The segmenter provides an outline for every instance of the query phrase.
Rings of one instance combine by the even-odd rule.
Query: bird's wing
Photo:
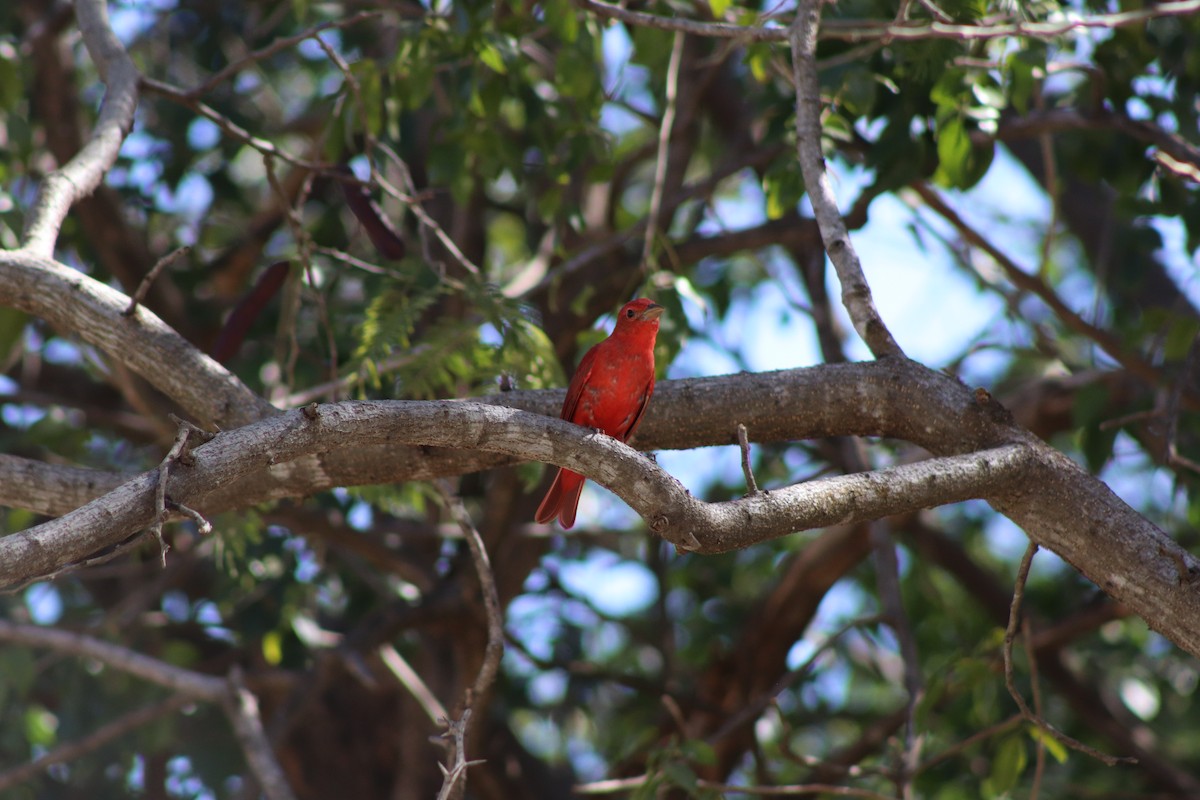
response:
[[[596,361],[597,354],[603,343],[603,341],[588,350],[581,361],[569,385],[567,394],[560,417],[565,420],[572,421],[584,387],[588,382]]]
[[[643,417],[654,390],[654,380],[653,374],[640,400],[639,405],[622,439],[627,442],[632,438]]]

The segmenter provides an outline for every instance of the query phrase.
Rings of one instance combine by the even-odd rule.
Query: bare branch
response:
[[[85,44],[106,88],[98,119],[86,144],[71,160],[43,180],[35,206],[28,216],[21,247],[41,257],[51,256],[64,220],[71,207],[99,186],[106,172],[116,161],[122,142],[132,126],[138,99],[138,71],[110,26],[105,0],[78,0],[75,4],[76,18]]]
[[[801,0],[790,36],[793,70],[798,155],[806,190],[812,204],[824,245],[842,286],[842,301],[859,335],[876,357],[903,356],[903,351],[890,333],[875,307],[869,286],[839,210],[822,154],[821,102],[815,55],[817,37],[820,24],[820,0]]]
[[[654,243],[658,233],[668,167],[668,158],[671,137],[675,122],[680,68],[685,41],[684,33],[676,32],[674,38],[666,76],[665,95],[665,105],[659,131],[654,181],[646,227],[641,267],[643,271],[649,271],[654,253]]]
[[[894,796],[886,795],[868,789],[819,783],[773,786],[733,785],[700,779],[696,781],[696,787],[714,791],[772,797],[794,797],[820,795],[863,798],[870,800],[896,800]],[[623,792],[643,786],[652,778],[649,774],[628,778],[610,779],[574,786],[576,794],[591,795],[602,795]]]
[[[137,305],[143,302],[152,285],[164,268],[191,251],[191,247],[186,245],[178,248],[159,259],[144,277],[132,297],[129,305],[122,314],[129,317],[135,312]]]
[[[1020,608],[1029,572],[1033,558],[1039,548],[1036,543],[1031,542],[1021,560],[1017,575],[1003,647],[1005,685],[1010,695],[1016,703],[1023,718],[1047,733],[1063,745],[1092,757],[1109,766],[1113,766],[1119,763],[1137,763],[1137,758],[1112,756],[1095,749],[1063,733],[1031,710],[1015,684],[1013,658],[1012,653],[1020,616]]]
[[[1039,22],[1022,20],[1009,22],[1001,18],[986,19],[975,25],[952,24],[943,21],[921,22],[847,19],[830,21],[821,32],[821,38],[852,42],[882,40],[911,41],[945,39],[965,41],[1019,36],[1049,38],[1084,29],[1109,29],[1142,24],[1154,18],[1191,15],[1200,10],[1200,0],[1176,0],[1124,12],[1072,17],[1066,15],[1060,20]],[[577,0],[582,7],[600,16],[619,20],[628,24],[685,33],[698,36],[764,42],[782,42],[790,38],[787,28],[772,26],[748,26],[718,22],[706,22],[634,11],[600,0]]]
[[[215,703],[225,708],[251,765],[270,800],[295,800],[263,734],[254,696],[242,685],[240,675],[235,671],[228,680],[174,666],[124,647],[86,635],[49,627],[17,624],[0,619],[0,641],[35,647],[43,647],[62,653],[93,659],[113,668],[177,692],[189,699]]]
[[[318,34],[326,30],[347,28],[365,20],[381,17],[381,11],[362,11],[345,18],[323,22],[296,35],[279,39],[267,46],[251,53],[221,69],[206,82],[186,92],[187,97],[195,99],[207,94],[219,85],[245,69],[269,58],[273,55],[308,39],[319,39]]]
[[[498,672],[504,648],[503,616],[498,593],[488,554],[483,541],[454,485],[445,479],[434,482],[450,514],[461,530],[470,550],[480,585],[487,623],[487,641],[481,666],[472,687],[467,690],[459,720],[447,720],[448,732],[454,740],[454,764],[450,770],[443,769],[445,780],[439,798],[457,796],[465,789],[467,779],[466,768],[480,761],[466,762],[465,743],[471,714],[490,690]]]
[[[435,477],[437,465],[494,465],[524,458],[566,466],[615,491],[669,541],[711,553],[738,548],[807,527],[863,520],[982,495],[1045,547],[1051,549],[1185,650],[1200,654],[1200,586],[1189,578],[1200,571],[1195,558],[1067,457],[1014,426],[1005,409],[949,377],[904,360],[890,359],[866,364],[841,364],[777,373],[665,382],[647,417],[647,447],[733,442],[726,409],[739,406],[741,419],[761,441],[834,435],[890,436],[918,444],[936,454],[963,455],[897,467],[891,471],[834,477],[727,503],[702,504],[662,470],[626,446],[562,421],[475,402],[350,402],[320,406],[310,415],[295,411],[223,434],[194,452],[196,465],[172,475],[168,491],[176,501],[212,514],[210,500],[227,509],[247,504],[240,487],[255,475],[274,476],[270,496],[279,497],[303,483],[312,491],[355,482],[393,480],[373,459],[393,457],[401,444],[423,445],[421,460],[409,464],[409,476]],[[0,583],[11,584],[48,574],[67,562],[78,561],[147,527],[153,518],[154,473],[146,473],[62,518],[0,539]],[[507,392],[495,402],[533,405],[551,415],[563,392]],[[429,446],[491,452],[488,456],[424,455]],[[304,477],[292,484],[286,479],[293,469]],[[320,452],[320,460],[296,460]]]
[[[89,636],[50,627],[18,624],[0,619],[0,641],[32,647],[44,647],[60,653],[93,659],[113,668],[195,699],[217,703],[223,702],[228,693],[228,683],[221,678],[174,666],[126,648]]]
[[[436,723],[449,717],[447,711],[420,676],[391,644],[384,644],[378,649],[378,653],[385,666],[412,695],[418,702],[431,720]]]
[[[930,185],[920,182],[911,186],[925,203],[953,226],[967,242],[979,248],[989,255],[1013,285],[1036,296],[1049,307],[1067,328],[1094,341],[1108,355],[1132,373],[1151,384],[1157,384],[1160,379],[1159,371],[1137,353],[1129,353],[1117,337],[1110,332],[1088,322],[1070,308],[1044,281],[1022,269],[998,247],[961,217]]]
[[[222,704],[252,770],[268,800],[296,800],[296,796],[292,790],[274,753],[263,726],[256,696],[245,687],[240,667],[235,666],[229,676],[226,695]]]
[[[741,462],[742,468],[747,484],[747,497],[760,493],[753,472],[750,461],[750,449],[747,430],[745,424],[739,423],[736,427],[738,442],[741,454]]]

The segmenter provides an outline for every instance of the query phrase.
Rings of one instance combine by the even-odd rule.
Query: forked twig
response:
[[[1109,766],[1113,766],[1119,763],[1138,763],[1136,758],[1115,756],[1101,752],[1063,733],[1030,709],[1023,696],[1017,689],[1015,683],[1012,651],[1020,617],[1020,608],[1032,561],[1039,547],[1036,543],[1031,542],[1025,552],[1019,566],[1004,640],[1003,655],[1006,688],[1016,703],[1023,718],[1051,736],[1063,745],[1092,757]]]

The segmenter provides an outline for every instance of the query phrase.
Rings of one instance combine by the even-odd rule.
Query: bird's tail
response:
[[[569,529],[573,526],[582,489],[586,479],[581,475],[565,469],[560,469],[535,515],[535,520],[542,524],[548,523],[557,517],[563,529]]]

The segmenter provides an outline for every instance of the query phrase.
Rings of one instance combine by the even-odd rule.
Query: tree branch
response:
[[[821,101],[815,54],[817,37],[820,25],[820,0],[801,0],[790,36],[793,71],[798,156],[807,193],[811,201],[826,251],[837,272],[842,289],[842,301],[857,331],[874,356],[903,356],[903,351],[893,338],[875,307],[869,286],[839,210],[822,154]]]
[[[940,39],[965,41],[1019,36],[1051,38],[1082,29],[1109,29],[1142,24],[1154,18],[1191,15],[1200,10],[1200,0],[1177,0],[1124,12],[1092,15],[1046,22],[1024,21],[1006,22],[1003,17],[986,19],[975,25],[954,24],[940,21],[834,20],[825,25],[820,38],[850,42],[879,41],[913,41]],[[713,38],[726,38],[744,41],[781,42],[790,38],[787,28],[758,25],[743,25],[720,22],[705,22],[673,16],[669,17],[631,10],[600,0],[577,0],[581,7],[602,17],[616,19],[628,24]]]
[[[94,130],[82,150],[67,163],[43,180],[35,206],[28,216],[21,247],[46,258],[51,255],[66,215],[75,203],[92,192],[101,182],[106,172],[116,161],[122,142],[131,128],[138,99],[139,74],[124,48],[113,32],[108,20],[107,3],[102,0],[77,0],[75,7],[76,18],[86,47],[106,86],[106,92]]]
[[[207,498],[253,475],[311,454],[344,448],[406,444],[478,450],[569,467],[613,490],[648,520],[657,534],[682,547],[708,553],[744,547],[800,529],[871,518],[981,496],[1020,525],[1041,545],[1051,549],[1185,650],[1200,655],[1200,593],[1190,576],[1198,570],[1195,559],[1071,460],[1010,423],[1005,411],[987,397],[979,398],[952,379],[911,362],[888,359],[879,363],[835,365],[764,376],[739,376],[740,385],[752,387],[763,418],[744,421],[756,435],[768,438],[780,428],[780,408],[805,408],[788,421],[802,436],[847,435],[895,436],[917,444],[946,457],[878,472],[830,478],[724,503],[701,503],[656,465],[619,442],[556,419],[474,402],[347,402],[317,407],[316,413],[292,412],[223,434],[193,452],[195,465],[173,472],[168,492],[177,501],[204,512]],[[136,534],[153,521],[155,473],[147,473],[57,520],[0,539],[0,581],[10,584],[41,576]],[[727,378],[675,382],[676,400],[667,418],[697,419],[688,409],[716,400],[732,381]],[[717,441],[733,441],[726,421]],[[342,485],[335,475],[325,475],[328,485]]]
[[[0,251],[0,303],[40,317],[60,330],[75,334],[119,363],[129,367],[177,403],[207,427],[232,428],[277,413],[277,409],[248,388],[238,378],[189,343],[142,305],[132,315],[124,316],[130,297],[56,260],[27,251]]]

